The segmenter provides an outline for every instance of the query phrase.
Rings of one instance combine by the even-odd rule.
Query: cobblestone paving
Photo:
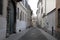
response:
[[[32,28],[32,29],[28,31],[25,35],[20,38],[19,40],[48,40],[40,31],[35,28]]]

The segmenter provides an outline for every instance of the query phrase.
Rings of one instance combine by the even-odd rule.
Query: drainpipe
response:
[[[52,36],[54,33],[54,27],[52,25]]]

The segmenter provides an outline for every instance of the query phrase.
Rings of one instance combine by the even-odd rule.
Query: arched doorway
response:
[[[6,37],[7,37],[12,34],[15,33],[16,33],[16,25],[15,27],[16,21],[16,5],[14,1],[13,0],[9,0],[8,2],[7,13],[7,24]]]

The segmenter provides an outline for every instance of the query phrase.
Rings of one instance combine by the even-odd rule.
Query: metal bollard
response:
[[[54,33],[53,34],[54,30],[53,26],[52,25],[52,36]]]

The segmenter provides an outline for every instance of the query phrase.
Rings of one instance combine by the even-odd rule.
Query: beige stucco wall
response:
[[[56,0],[56,16],[55,14],[56,18],[56,31],[60,32],[60,28],[58,28],[58,10],[60,7],[60,0]]]

